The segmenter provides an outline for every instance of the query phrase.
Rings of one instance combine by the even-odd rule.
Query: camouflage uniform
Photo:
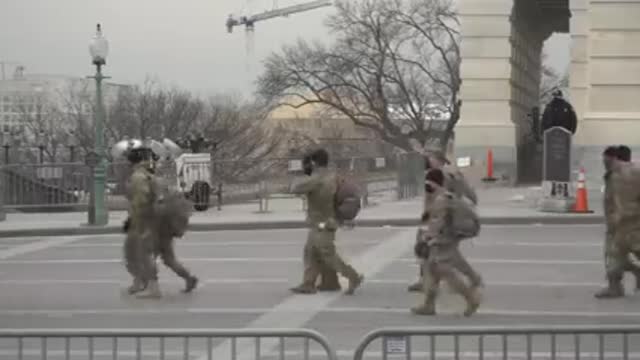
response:
[[[440,281],[444,279],[454,291],[464,297],[467,303],[467,307],[464,313],[466,317],[472,315],[479,306],[479,301],[472,290],[457,274],[457,264],[466,261],[459,250],[459,240],[451,235],[450,222],[451,200],[456,196],[441,188],[433,193],[434,199],[431,204],[427,230],[428,233],[423,240],[429,239],[429,258],[422,260],[423,278],[423,285],[425,296],[424,304],[411,309],[413,313],[421,315],[435,315],[435,302],[438,293]]]
[[[324,167],[316,168],[312,175],[293,186],[291,192],[300,195],[306,195],[308,203],[307,212],[307,221],[309,228],[308,236],[304,249],[304,272],[302,284],[290,290],[296,293],[316,293],[315,285],[323,265],[324,265],[348,278],[349,282],[348,294],[352,294],[361,283],[363,279],[351,266],[345,263],[336,251],[335,242],[335,236],[338,226],[335,216],[334,199],[337,185],[335,173]]]
[[[129,210],[129,221],[124,248],[124,254],[127,270],[134,278],[134,283],[129,289],[130,294],[147,289],[149,294],[142,294],[143,297],[160,297],[157,281],[157,272],[153,258],[153,249],[155,241],[154,216],[154,205],[156,198],[156,190],[154,185],[153,176],[149,171],[147,162],[142,162],[134,165],[133,172],[128,183],[128,191],[130,203]]]
[[[474,190],[469,184],[462,173],[454,167],[448,166],[441,168],[445,175],[445,187],[448,192],[457,197],[469,199],[474,205],[477,204],[477,196]],[[473,268],[462,255],[456,257],[456,261],[453,262],[456,269],[469,278],[473,287],[481,287],[483,282],[481,277]],[[425,193],[423,208],[423,213],[430,213],[437,194],[433,194]],[[423,290],[424,278],[423,280],[424,269],[420,266],[420,280],[409,286],[408,290],[418,292]]]
[[[633,271],[637,278],[639,269],[629,261],[630,253],[640,254],[640,199],[640,189],[637,184],[640,180],[640,169],[630,163],[618,164],[608,177],[608,181],[605,185],[605,210],[607,229],[607,238],[605,246],[605,264],[609,286],[596,294],[597,298],[612,298],[624,296],[624,289],[622,283],[624,271]]]

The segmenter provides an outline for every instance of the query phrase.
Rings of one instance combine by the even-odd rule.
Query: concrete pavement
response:
[[[484,224],[533,224],[537,223],[558,224],[596,224],[602,222],[601,193],[596,189],[590,191],[590,206],[594,213],[590,214],[570,214],[544,213],[536,210],[537,188],[484,188],[480,187],[478,191],[480,202],[478,209]],[[257,203],[225,206],[221,211],[211,209],[205,212],[196,212],[191,220],[191,231],[198,231],[272,229],[288,228],[292,229],[305,227],[303,207],[300,198],[270,200],[268,212],[260,212]],[[109,225],[105,227],[86,227],[87,217],[85,213],[9,214],[6,221],[0,223],[0,237],[108,234],[119,233],[126,214],[123,210],[110,213]],[[422,204],[421,198],[396,201],[393,193],[383,193],[369,199],[372,205],[363,209],[356,221],[356,226],[417,226]]]
[[[348,359],[362,336],[376,328],[394,326],[404,327],[461,325],[482,326],[507,325],[568,325],[637,324],[640,320],[640,300],[627,281],[629,296],[623,299],[604,301],[594,299],[593,294],[603,283],[602,243],[604,229],[599,225],[485,225],[479,238],[464,244],[464,252],[485,278],[484,303],[476,317],[466,318],[459,315],[463,308],[462,301],[445,290],[438,309],[441,315],[434,317],[421,317],[410,314],[408,308],[420,301],[420,294],[406,293],[406,286],[415,279],[417,270],[412,253],[415,228],[359,228],[339,233],[338,247],[354,266],[368,277],[354,297],[337,293],[324,293],[311,296],[292,295],[286,290],[300,281],[301,253],[305,235],[303,230],[191,232],[177,244],[179,256],[202,280],[202,285],[194,294],[180,294],[183,283],[161,266],[160,276],[165,297],[160,300],[139,300],[123,294],[129,280],[121,262],[121,236],[112,235],[68,237],[0,238],[0,326],[4,328],[263,328],[304,327],[314,329],[326,335],[342,359]],[[560,336],[557,340],[557,358],[575,357],[574,337]],[[458,346],[466,358],[478,358],[478,337],[462,337]],[[536,335],[533,342],[534,358],[549,358],[550,339]],[[509,338],[509,358],[523,358],[526,347],[523,336]],[[585,336],[579,350],[583,358],[597,358],[597,338]],[[607,336],[605,340],[606,358],[617,358],[622,348],[620,336]],[[485,359],[501,358],[499,338],[487,337],[484,344]],[[441,338],[435,350],[439,358],[451,358],[454,345],[451,338]],[[285,343],[287,359],[302,359],[302,342],[288,339]],[[429,356],[429,338],[414,337],[413,345],[414,356]],[[167,359],[182,358],[182,340],[166,340]],[[206,359],[207,346],[204,340],[192,340],[189,345],[195,353],[188,359]],[[229,358],[229,344],[217,339],[212,343],[214,358]],[[0,359],[15,359],[15,344],[0,339]],[[95,344],[99,359],[111,358],[111,341],[99,339]],[[149,359],[158,359],[158,340],[147,339],[141,344]],[[119,349],[122,359],[134,358],[136,351],[132,341],[122,339]],[[237,358],[253,358],[253,343],[237,342]],[[640,358],[640,338],[632,334],[627,344],[634,358]],[[77,340],[70,346],[76,356],[86,359],[86,341]],[[266,341],[262,344],[263,358],[278,358],[274,343]],[[49,359],[60,359],[62,342],[48,344]],[[34,355],[41,354],[40,341],[25,341],[25,350]],[[376,342],[368,349],[367,358],[379,358],[381,346]],[[312,358],[321,358],[320,347],[311,346]]]

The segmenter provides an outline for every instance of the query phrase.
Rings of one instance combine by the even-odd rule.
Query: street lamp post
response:
[[[91,219],[91,211],[89,218],[91,225],[105,226],[108,222],[108,215],[105,198],[106,166],[106,160],[104,144],[104,126],[105,118],[102,91],[102,81],[109,78],[102,75],[102,66],[106,65],[106,59],[109,48],[107,40],[103,37],[100,24],[98,24],[95,37],[91,40],[89,48],[90,54],[92,58],[92,62],[96,67],[96,72],[95,76],[89,78],[95,79],[96,85],[96,109],[94,121],[94,129],[95,127],[93,157],[95,161],[93,168],[93,187],[92,192],[93,200],[93,219]]]
[[[45,133],[42,129],[39,133],[39,146],[38,144],[39,152],[39,160],[40,164],[43,164],[44,162],[44,151],[46,146],[45,143]]]
[[[75,161],[75,146],[76,148],[75,141],[75,133],[72,129],[69,133],[69,142],[68,140],[69,155],[70,163],[76,162]]]
[[[8,165],[10,161],[9,156],[9,152],[11,145],[11,133],[8,131],[4,131],[3,134],[3,139],[4,157],[4,161],[5,165]]]

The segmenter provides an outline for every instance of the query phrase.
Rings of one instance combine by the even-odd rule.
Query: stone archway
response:
[[[497,174],[507,176],[515,182],[526,177],[523,171],[532,167],[522,162],[527,160],[538,161],[529,155],[531,148],[527,143],[531,128],[528,115],[534,106],[538,106],[541,69],[541,53],[544,41],[555,32],[569,32],[569,0],[458,0],[462,35],[461,49],[462,61],[461,74],[462,78],[461,97],[463,104],[460,122],[457,126],[457,154],[482,160],[488,147],[492,147]]]

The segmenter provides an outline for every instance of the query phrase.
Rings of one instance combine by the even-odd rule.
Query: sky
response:
[[[89,40],[94,35],[96,23],[102,23],[103,33],[111,45],[105,72],[113,82],[132,84],[140,83],[148,77],[157,79],[166,85],[185,88],[204,96],[229,92],[251,96],[254,79],[261,71],[261,62],[266,56],[301,37],[308,40],[325,39],[329,36],[323,25],[324,19],[333,11],[330,7],[258,23],[251,40],[242,28],[237,28],[232,35],[227,33],[225,23],[229,14],[252,13],[273,8],[273,0],[63,0],[0,0],[0,61],[22,63],[28,73],[85,76],[93,72],[88,51]],[[569,59],[567,35],[553,37],[546,47],[552,66],[561,72],[567,67]],[[275,0],[280,7],[303,2],[307,0]]]

